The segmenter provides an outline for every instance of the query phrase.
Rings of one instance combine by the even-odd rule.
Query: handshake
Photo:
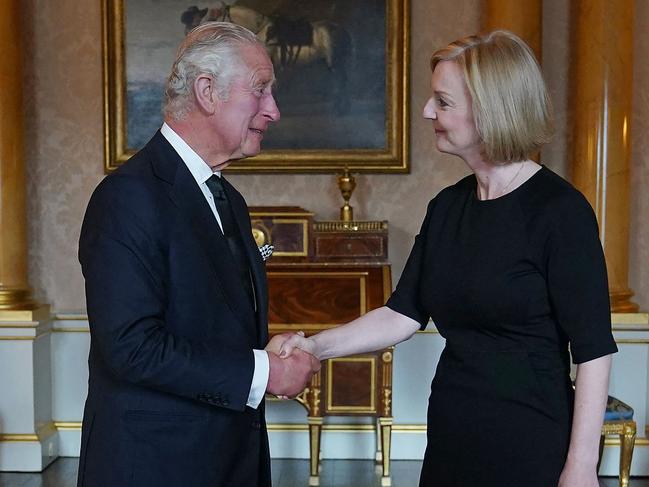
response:
[[[315,353],[315,344],[310,338],[306,338],[303,332],[296,333],[285,333],[274,336],[269,342],[265,349],[268,353],[270,369],[267,392],[281,398],[293,398],[305,389],[312,376],[320,370],[321,364]]]

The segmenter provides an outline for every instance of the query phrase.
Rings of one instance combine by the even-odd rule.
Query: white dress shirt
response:
[[[213,196],[206,183],[207,180],[214,174],[220,177],[221,175],[219,171],[213,172],[207,163],[175,132],[164,122],[160,130],[162,134],[175,150],[186,165],[206,199],[222,231],[222,225],[214,200]],[[248,406],[256,409],[259,405],[264,396],[267,387],[269,376],[269,361],[267,353],[263,350],[253,350],[254,354],[255,364],[253,377],[247,403]]]

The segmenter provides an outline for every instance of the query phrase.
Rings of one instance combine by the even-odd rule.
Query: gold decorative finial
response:
[[[353,208],[349,205],[349,201],[356,186],[355,178],[353,176],[349,171],[348,167],[345,167],[343,174],[338,177],[338,185],[344,200],[344,204],[340,210],[340,219],[345,222],[350,222],[354,220],[353,215]]]

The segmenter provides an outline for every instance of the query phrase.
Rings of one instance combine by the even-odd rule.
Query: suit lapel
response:
[[[170,184],[169,191],[169,196],[173,203],[190,223],[194,236],[199,243],[211,264],[211,268],[228,305],[244,326],[248,327],[252,333],[256,335],[254,311],[249,305],[245,291],[237,280],[237,273],[225,238],[204,196],[190,172],[180,157],[162,135],[158,132],[152,141],[154,156],[152,160],[156,174]]]
[[[257,308],[257,324],[258,334],[261,346],[265,346],[268,340],[267,316],[268,304],[268,295],[265,265],[257,246],[252,235],[252,231],[248,209],[245,205],[243,198],[239,195],[235,188],[225,179],[223,179],[224,187],[233,210],[249,262],[254,285]]]

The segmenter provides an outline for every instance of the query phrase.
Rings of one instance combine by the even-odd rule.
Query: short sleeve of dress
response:
[[[577,364],[585,362],[616,352],[617,348],[611,332],[611,321],[607,274],[603,250],[599,238],[598,224],[593,211],[586,199],[576,191],[568,196],[560,198],[550,215],[550,230],[546,246],[547,281],[550,300],[557,321],[569,339],[573,363]]]
[[[391,295],[386,304],[392,310],[409,317],[416,321],[420,324],[420,329],[425,329],[430,317],[419,299],[420,294],[419,287],[424,258],[429,222],[431,218],[431,214],[435,206],[436,198],[429,203],[426,215],[418,235],[415,237],[415,241],[395,291]]]

